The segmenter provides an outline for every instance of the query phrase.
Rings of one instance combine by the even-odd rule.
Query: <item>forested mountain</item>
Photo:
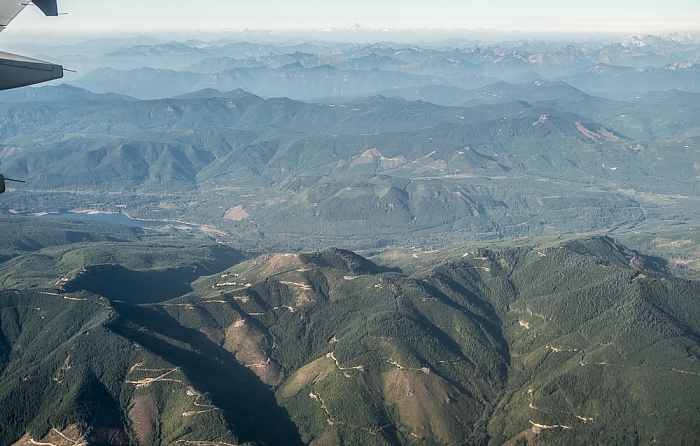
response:
[[[430,102],[377,95],[340,103],[308,103],[285,98],[266,99],[238,90],[224,93],[206,89],[177,98],[143,101],[112,95],[98,95],[70,86],[46,87],[27,93],[7,93],[8,99],[0,108],[3,171],[9,176],[29,178],[29,189],[52,193],[17,193],[3,207],[24,213],[94,208],[111,211],[125,205],[132,216],[208,224],[276,249],[300,249],[340,244],[353,250],[408,240],[442,244],[450,240],[623,230],[660,221],[696,218],[697,210],[699,160],[695,94],[682,92],[652,93],[619,100],[596,98],[561,82],[536,81],[518,85],[498,83],[483,89],[463,92],[460,106],[438,105]]]
[[[700,215],[700,44],[688,35],[669,35],[574,41],[448,42],[427,44],[294,42],[283,43],[231,40],[169,42],[150,38],[108,39],[51,48],[82,71],[64,84],[0,92],[0,174],[27,182],[11,184],[0,197],[0,444],[102,445],[449,444],[489,445],[697,444],[700,430],[700,237],[696,226]]]
[[[700,283],[670,276],[664,261],[639,254],[606,237],[575,238],[508,245],[454,247],[438,252],[415,251],[386,253],[393,265],[384,267],[349,251],[329,249],[308,253],[265,255],[241,262],[245,256],[220,246],[204,246],[139,231],[125,232],[120,240],[98,241],[100,226],[65,224],[59,228],[33,223],[3,248],[2,283],[2,442],[9,445],[24,435],[49,443],[62,436],[95,444],[263,443],[366,444],[496,444],[524,439],[540,444],[669,442],[691,444],[699,427],[697,396]],[[34,249],[14,249],[20,239],[34,241]],[[84,237],[60,243],[80,230]]]

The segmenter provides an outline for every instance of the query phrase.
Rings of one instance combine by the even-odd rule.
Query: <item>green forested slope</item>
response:
[[[114,95],[99,95],[67,86],[39,89],[31,101],[0,102],[0,165],[5,175],[27,179],[27,185],[12,185],[12,194],[4,195],[0,210],[25,214],[75,209],[120,210],[140,218],[190,222],[213,226],[225,240],[244,246],[252,240],[266,251],[305,250],[334,245],[354,250],[404,244],[440,247],[469,240],[582,233],[593,231],[620,232],[697,219],[699,144],[693,117],[697,114],[693,93],[667,92],[614,101],[589,96],[562,82],[537,82],[524,84],[496,84],[482,90],[463,93],[463,106],[447,106],[383,96],[361,97],[345,103],[307,103],[284,98],[265,99],[239,90],[226,93],[206,91],[175,98],[141,101]]]
[[[662,263],[630,251],[608,238],[591,238],[556,244],[543,244],[532,249],[481,252],[489,266],[490,282],[506,284],[506,289],[493,294],[492,301],[502,309],[504,333],[510,347],[511,358],[508,388],[490,420],[489,429],[495,440],[511,438],[528,427],[540,425],[538,441],[547,444],[649,444],[655,441],[683,444],[696,443],[698,405],[694,401],[698,375],[698,307],[700,292],[695,282],[672,278],[663,273]],[[469,288],[474,279],[449,269],[441,272],[451,279],[436,278],[442,283],[452,280]]]
[[[577,237],[433,251],[384,252],[378,259],[393,259],[390,269],[347,250],[327,249],[305,254],[267,254],[244,262],[241,253],[221,247],[134,232],[131,240],[101,241],[89,225],[79,242],[64,244],[66,225],[14,235],[17,240],[55,239],[45,247],[7,242],[0,302],[1,442],[10,444],[26,434],[37,441],[61,435],[95,444],[181,444],[206,441],[233,444],[502,444],[507,441],[543,444],[694,444],[699,427],[697,381],[700,376],[700,282],[672,277],[666,261],[631,251],[609,237]]]

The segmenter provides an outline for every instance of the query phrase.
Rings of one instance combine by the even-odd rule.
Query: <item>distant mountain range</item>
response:
[[[105,51],[88,60],[74,59],[75,66],[85,66],[88,73],[70,83],[100,93],[114,92],[144,99],[168,97],[208,88],[226,91],[240,88],[266,98],[284,96],[301,100],[371,94],[384,89],[440,85],[471,89],[502,81],[518,83],[534,79],[563,80],[589,93],[642,91],[675,89],[699,93],[697,65],[700,61],[700,45],[688,35],[669,34],[662,36],[638,36],[606,41],[574,41],[566,42],[520,41],[500,43],[471,42],[461,47],[431,45],[424,47],[388,43],[374,44],[324,43],[285,45],[242,42],[163,42],[123,47],[115,50],[114,45],[106,46]],[[67,63],[73,61],[74,56],[67,55]]]

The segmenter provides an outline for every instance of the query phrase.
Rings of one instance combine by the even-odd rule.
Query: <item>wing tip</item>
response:
[[[58,11],[57,0],[31,0],[35,5],[39,7],[46,16],[57,16],[59,15]]]

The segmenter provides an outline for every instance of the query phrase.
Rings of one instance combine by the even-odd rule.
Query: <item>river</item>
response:
[[[33,215],[39,218],[68,218],[82,220],[104,222],[114,224],[120,224],[134,227],[149,228],[168,226],[184,226],[195,229],[200,229],[199,226],[186,223],[170,221],[148,220],[134,219],[125,214],[121,213],[67,212],[59,213],[41,213]]]

